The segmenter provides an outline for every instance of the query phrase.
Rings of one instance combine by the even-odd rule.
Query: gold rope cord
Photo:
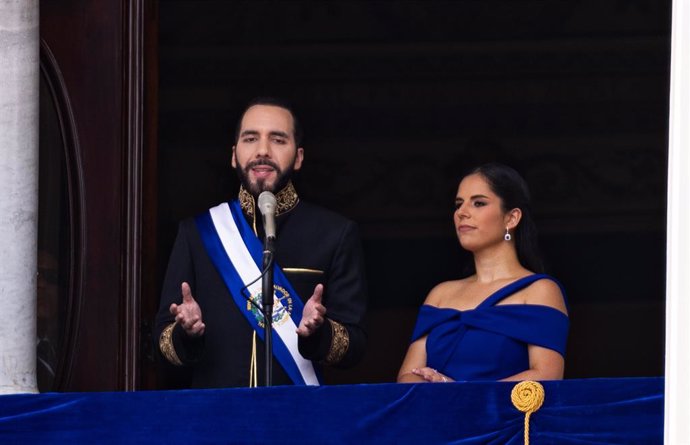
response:
[[[524,432],[524,444],[529,445],[529,421],[530,415],[538,410],[543,404],[545,396],[544,388],[540,383],[533,381],[522,381],[514,386],[511,393],[511,400],[514,406],[520,411],[525,413]]]
[[[254,388],[258,386],[257,356],[256,341],[256,332],[254,329],[252,336],[252,350],[250,362],[249,379],[249,387]]]

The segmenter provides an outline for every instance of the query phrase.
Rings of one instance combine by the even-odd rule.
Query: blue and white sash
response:
[[[226,285],[239,309],[263,341],[264,337],[263,316],[257,316],[257,310],[248,310],[248,301],[241,291],[245,285],[257,279],[261,273],[263,246],[245,219],[238,200],[228,203],[223,203],[196,217],[195,221],[207,252]],[[320,385],[319,379],[312,362],[302,357],[298,350],[298,337],[295,331],[302,317],[303,303],[277,264],[274,267],[274,280],[276,292],[274,297],[273,338],[273,353],[294,383],[304,385]],[[261,279],[246,288],[260,306]]]

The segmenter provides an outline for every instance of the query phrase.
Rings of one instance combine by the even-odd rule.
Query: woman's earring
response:
[[[504,236],[504,240],[506,241],[510,241],[512,238],[511,234],[509,232],[508,228],[506,228],[506,232]]]

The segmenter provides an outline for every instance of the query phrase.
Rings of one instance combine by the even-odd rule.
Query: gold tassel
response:
[[[522,381],[514,386],[511,393],[511,400],[514,406],[520,411],[525,413],[524,432],[524,444],[529,445],[529,421],[530,415],[538,410],[543,404],[545,396],[544,388],[540,383],[533,381]]]

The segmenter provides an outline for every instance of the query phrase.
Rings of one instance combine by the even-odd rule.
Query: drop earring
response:
[[[506,232],[504,236],[504,240],[506,241],[510,241],[512,238],[511,234],[509,232],[508,228],[506,228]]]

